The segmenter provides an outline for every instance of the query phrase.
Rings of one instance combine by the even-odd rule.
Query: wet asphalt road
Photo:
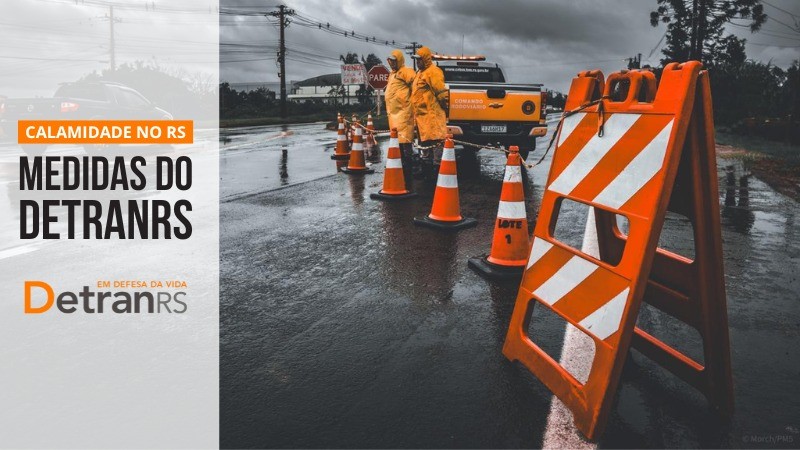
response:
[[[499,154],[483,151],[476,160],[464,159],[458,162],[463,214],[478,218],[479,226],[450,236],[414,226],[411,217],[428,213],[433,186],[416,179],[419,198],[396,204],[369,200],[369,193],[380,189],[382,177],[381,149],[372,155],[377,173],[358,178],[337,173],[330,158],[336,134],[316,124],[286,127],[260,127],[221,133],[220,282],[220,382],[221,446],[226,447],[540,447],[552,395],[524,368],[506,361],[501,351],[517,287],[489,284],[466,267],[467,258],[488,252],[505,159]],[[800,400],[796,385],[800,375],[800,281],[797,276],[800,246],[800,207],[750,175],[740,161],[718,159],[726,277],[737,412],[728,424],[717,419],[702,396],[636,352],[626,365],[613,413],[599,447],[797,447],[800,443]],[[638,325],[696,357],[700,338],[654,309],[644,308]],[[679,218],[668,218],[661,246],[691,255],[690,226]],[[563,338],[563,324],[534,314],[540,345],[558,359]],[[548,163],[531,171],[525,180],[529,222],[534,225]],[[565,241],[579,245],[585,224],[585,212],[565,209]],[[547,145],[542,139],[536,157]]]

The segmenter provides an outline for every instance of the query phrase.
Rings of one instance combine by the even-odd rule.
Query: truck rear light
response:
[[[539,137],[544,136],[545,136],[547,132],[547,128],[545,127],[536,127],[532,128],[529,134],[529,136]]]
[[[61,113],[68,112],[73,112],[78,110],[79,106],[77,103],[71,102],[61,102],[60,109]]]
[[[546,90],[543,90],[541,93],[541,110],[544,112],[546,112],[547,100],[548,95]]]
[[[463,135],[463,131],[461,127],[459,126],[451,125],[447,125],[447,134],[456,135]]]

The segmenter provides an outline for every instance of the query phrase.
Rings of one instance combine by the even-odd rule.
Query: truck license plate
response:
[[[507,131],[507,125],[482,125],[481,128],[482,133],[506,133]]]

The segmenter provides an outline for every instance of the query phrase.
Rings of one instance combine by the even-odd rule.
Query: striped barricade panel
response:
[[[583,72],[574,79],[568,96],[567,113],[560,124],[554,154],[533,237],[533,241],[503,350],[506,357],[524,364],[573,411],[576,426],[590,439],[598,438],[606,422],[623,365],[635,333],[637,348],[720,403],[732,396],[729,360],[714,355],[728,352],[727,325],[721,267],[720,233],[713,163],[713,125],[707,79],[696,61],[680,65],[670,64],[664,70],[658,91],[654,74],[640,70],[612,74],[604,84],[602,72]],[[680,297],[679,292],[661,289],[661,307],[699,315],[690,324],[702,324],[701,336],[712,343],[704,347],[706,360],[717,360],[711,373],[635,327],[638,311],[648,286],[654,259],[671,264],[680,260],[656,248],[677,178],[683,185],[680,192],[691,197],[693,226],[708,237],[698,248],[698,257],[686,271],[682,284],[715,286],[689,305],[677,305],[669,296]],[[537,303],[548,308],[593,339],[595,350],[588,379],[582,384],[534,343],[536,329],[529,330],[532,305]],[[566,199],[592,206],[598,219],[599,260],[561,243],[553,236],[561,204]],[[628,218],[629,228],[624,234],[616,225],[617,214]],[[623,82],[628,83],[624,99],[613,99],[614,90]],[[713,330],[714,319],[725,326],[724,335]],[[714,392],[713,384],[724,386]],[[669,265],[658,266],[660,273]]]

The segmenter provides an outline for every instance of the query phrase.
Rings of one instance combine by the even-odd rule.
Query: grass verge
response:
[[[766,140],[762,138],[721,132],[716,132],[716,139],[718,146],[718,154],[727,150],[731,157],[741,158],[747,167],[753,174],[779,192],[800,202],[800,146]],[[730,148],[723,151],[720,146]]]

